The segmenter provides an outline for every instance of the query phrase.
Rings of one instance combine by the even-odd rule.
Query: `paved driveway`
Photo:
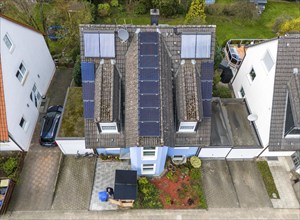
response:
[[[52,201],[56,183],[57,176],[59,169],[59,164],[61,157],[61,151],[57,148],[47,148],[39,146],[39,137],[42,119],[43,114],[40,114],[35,130],[30,148],[25,158],[23,169],[20,178],[19,182],[16,186],[10,203],[9,210],[18,211],[41,210],[46,210],[51,209]],[[59,104],[63,105],[65,96],[67,89],[70,84],[72,76],[72,69],[58,69],[55,74],[48,91],[47,96],[49,99],[49,105]]]
[[[205,161],[205,159],[202,163],[203,181],[205,194],[207,202],[209,208],[238,208],[239,206],[238,200],[228,167],[225,160],[215,160]]]
[[[241,209],[242,208],[255,208],[272,207],[271,202],[268,196],[264,186],[262,178],[257,168],[255,161],[227,161],[228,165],[237,194]]]

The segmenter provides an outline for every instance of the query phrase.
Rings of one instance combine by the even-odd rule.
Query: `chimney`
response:
[[[151,25],[158,25],[159,13],[159,9],[153,8],[155,9],[150,9],[151,23]]]

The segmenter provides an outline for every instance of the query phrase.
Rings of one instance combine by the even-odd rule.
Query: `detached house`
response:
[[[293,155],[296,170],[300,168],[300,102],[300,33],[288,34],[281,37],[269,40],[233,40],[228,42],[226,46],[225,51],[229,66],[234,74],[231,82],[236,98],[244,98],[250,114],[248,118],[254,126],[261,144],[264,148],[260,155],[263,156],[288,156]]]
[[[0,105],[0,151],[22,150],[26,152],[29,148],[31,140],[39,114],[39,109],[42,97],[45,95],[55,71],[55,66],[44,39],[43,34],[26,25],[20,23],[0,14]]]
[[[210,145],[211,113],[213,66],[215,40],[215,26],[141,26],[91,25],[80,25],[81,38],[82,82],[85,125],[85,147],[93,149],[98,153],[117,154],[124,159],[130,159],[132,169],[137,170],[138,175],[160,175],[163,171],[167,155],[183,161],[186,156],[195,155],[199,149]]]

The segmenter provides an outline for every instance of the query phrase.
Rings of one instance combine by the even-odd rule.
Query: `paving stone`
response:
[[[95,176],[91,199],[90,204],[90,210],[114,210],[118,209],[118,205],[111,204],[108,202],[102,202],[99,200],[98,193],[102,191],[106,191],[106,187],[110,187],[114,188],[115,170],[118,169],[124,170],[128,170],[131,168],[130,167],[127,161],[121,162],[107,161],[103,161],[99,159],[97,159]]]

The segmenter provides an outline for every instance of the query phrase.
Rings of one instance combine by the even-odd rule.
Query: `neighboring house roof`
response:
[[[294,34],[288,34],[285,36],[279,38],[276,67],[274,87],[272,112],[270,134],[270,139],[269,144],[270,150],[275,151],[283,151],[281,150],[289,151],[300,150],[300,143],[299,138],[288,138],[284,137],[285,128],[287,103],[289,98],[292,110],[292,114],[295,126],[299,125],[300,112],[299,103],[300,98],[299,93],[300,86],[299,85],[300,56],[300,33],[296,33]],[[298,75],[293,73],[293,72],[296,67],[298,70]]]
[[[2,14],[0,14],[0,18],[2,18],[10,21],[14,23],[24,27],[31,30],[43,35],[44,35],[46,34],[36,29],[29,25],[25,24],[13,19]]]
[[[0,62],[0,142],[7,142],[9,139],[8,133],[8,129],[6,115],[6,109],[5,104],[4,91],[3,82],[2,73],[2,69],[1,60]]]
[[[83,68],[83,88],[85,108],[85,134],[87,147],[114,147],[137,146],[208,146],[210,141],[210,107],[212,86],[213,64],[215,41],[215,26],[138,26],[92,25],[80,25],[81,39],[82,66],[93,64],[89,69]],[[180,77],[185,83],[181,83],[183,95],[182,99],[190,101],[177,109],[184,109],[179,114],[186,115],[187,120],[198,120],[198,130],[193,133],[176,133],[176,119],[173,102],[174,98],[174,86],[173,77],[179,68],[184,68]],[[186,59],[186,68],[181,66],[181,33],[193,34],[197,33],[211,35],[208,46],[204,47],[201,52],[205,55],[209,50],[209,57],[201,59],[197,58],[193,65],[190,58]],[[114,44],[109,50],[114,52],[111,57],[91,56],[85,56],[85,53],[100,53],[92,46],[85,49],[85,41],[95,38],[101,40],[101,34],[115,33],[113,40]],[[143,135],[140,129],[142,121],[140,117],[153,117],[153,112],[160,117],[155,119],[158,126],[158,135]],[[109,134],[99,133],[96,123],[101,121],[110,122],[117,122],[119,126],[119,134]],[[143,94],[154,93],[152,100],[147,101],[147,103],[160,103],[157,107],[150,106],[151,111],[141,111],[144,107],[140,105]],[[159,78],[151,79],[142,79],[142,69],[154,69]],[[95,98],[91,99],[85,94],[88,90],[88,80],[91,84],[95,83]],[[120,39],[116,33],[125,27],[129,36],[129,40]],[[202,83],[208,87],[204,89],[206,97],[201,94]],[[195,108],[189,109],[191,102],[195,102]],[[146,59],[146,64],[158,66],[142,66]],[[123,97],[120,106],[119,93]],[[117,83],[120,76],[122,87]],[[203,116],[202,109],[207,113]],[[208,63],[201,68],[202,63]],[[204,38],[200,35],[199,41]],[[146,75],[154,73],[149,71]],[[122,115],[118,121],[118,115]],[[101,49],[101,45],[96,47]],[[158,86],[158,90],[154,89]]]

